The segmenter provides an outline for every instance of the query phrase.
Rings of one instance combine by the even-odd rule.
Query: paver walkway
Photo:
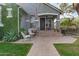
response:
[[[72,36],[62,36],[61,34],[54,32],[53,31],[53,35],[51,32],[47,33],[49,32],[42,33],[44,32],[40,33],[40,35],[36,37],[29,41],[25,40],[23,40],[23,39],[18,41],[18,43],[33,43],[33,45],[29,53],[28,52],[28,56],[59,56],[59,54],[57,50],[56,49],[53,44],[56,43],[74,43],[72,42],[76,41],[76,39],[71,37]],[[15,43],[16,43],[16,42],[15,41]]]
[[[34,45],[32,47],[29,53],[28,56],[54,56],[54,55],[59,55],[59,53],[57,51],[56,48],[53,46],[52,42],[48,41],[48,39],[45,38],[41,38],[39,39],[38,37],[35,41]],[[41,40],[42,39],[42,40]]]

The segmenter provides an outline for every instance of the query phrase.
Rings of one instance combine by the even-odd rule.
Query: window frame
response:
[[[0,27],[3,27],[4,26],[2,22],[2,6],[0,4]]]
[[[9,18],[13,17],[12,14],[12,8],[8,7],[7,10],[7,18]]]

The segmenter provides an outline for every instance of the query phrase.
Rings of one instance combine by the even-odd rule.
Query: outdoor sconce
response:
[[[12,15],[12,8],[7,8],[7,14],[8,12],[7,17],[8,18],[14,17]]]

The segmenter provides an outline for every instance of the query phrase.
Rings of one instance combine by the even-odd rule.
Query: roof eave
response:
[[[53,8],[61,14],[63,13],[63,11],[54,6],[49,3],[43,3],[45,4],[52,8]]]

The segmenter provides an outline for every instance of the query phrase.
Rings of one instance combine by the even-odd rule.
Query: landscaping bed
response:
[[[79,56],[79,37],[78,37],[76,42],[75,42],[72,44],[54,44],[56,48],[61,56]]]
[[[15,43],[0,43],[0,56],[26,56],[30,50],[32,46],[32,44],[23,44],[17,43],[19,44]]]

